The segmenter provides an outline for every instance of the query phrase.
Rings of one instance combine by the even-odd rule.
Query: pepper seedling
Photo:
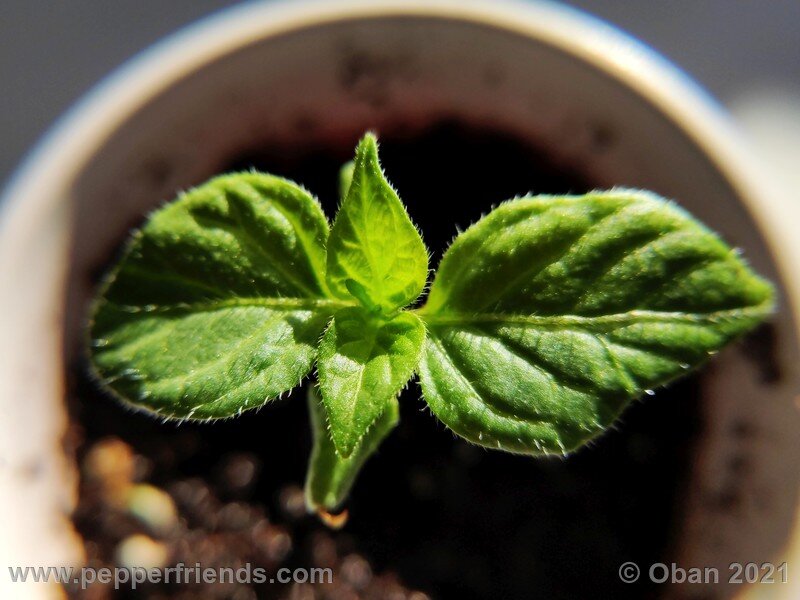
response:
[[[680,376],[765,318],[773,308],[773,288],[751,271],[736,251],[674,204],[648,192],[620,188],[577,196],[527,196],[504,202],[457,237],[444,254],[423,305],[417,306],[430,273],[428,249],[379,165],[376,137],[368,133],[359,143],[354,161],[341,169],[341,205],[331,226],[317,200],[295,183],[269,174],[246,172],[218,176],[155,211],[128,242],[123,257],[107,277],[92,310],[92,364],[99,382],[127,402],[169,419],[211,420],[235,416],[288,393],[317,365],[318,390],[308,395],[314,441],[306,487],[307,506],[324,516],[341,507],[362,464],[398,423],[398,395],[416,373],[430,411],[457,435],[484,447],[531,455],[568,454],[608,428],[630,401]]]

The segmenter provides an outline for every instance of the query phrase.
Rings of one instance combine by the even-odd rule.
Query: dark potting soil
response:
[[[644,584],[626,585],[619,582],[618,567],[627,560],[646,565],[666,558],[676,535],[691,449],[699,427],[699,376],[687,378],[628,408],[617,427],[569,458],[536,459],[480,449],[452,436],[425,408],[416,384],[403,393],[401,424],[362,471],[348,504],[351,518],[343,530],[333,532],[303,511],[301,487],[311,443],[303,390],[236,419],[213,424],[165,423],[124,408],[98,390],[86,375],[85,364],[75,364],[70,375],[72,438],[81,471],[81,493],[74,519],[92,567],[128,564],[131,554],[165,564],[241,567],[245,563],[266,568],[273,577],[279,568],[332,567],[334,584],[142,585],[135,591],[94,584],[88,591],[69,590],[74,597],[380,599],[412,600],[646,598],[656,593]],[[447,124],[410,139],[382,138],[381,155],[388,177],[397,188],[433,252],[434,266],[459,226],[462,230],[500,201],[531,191],[538,193],[583,192],[593,187],[579,172],[551,162],[541,152],[502,135]],[[349,146],[303,154],[263,151],[239,158],[231,168],[255,168],[294,178],[320,197],[329,216],[335,212],[338,169],[353,150]]]

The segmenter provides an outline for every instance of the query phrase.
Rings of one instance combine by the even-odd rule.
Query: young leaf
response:
[[[339,174],[339,194],[340,202],[344,201],[348,193],[353,176],[355,166],[354,161],[349,161],[341,167]]]
[[[359,444],[348,458],[342,458],[336,451],[327,428],[327,419],[325,406],[311,389],[308,395],[308,401],[312,432],[314,442],[308,470],[305,488],[306,505],[310,511],[324,514],[339,508],[347,497],[357,475],[365,462],[376,450],[380,444],[397,425],[399,418],[399,409],[397,400],[393,398],[388,402],[385,409],[372,425]]]
[[[129,242],[123,258],[106,283],[92,316],[93,363],[99,379],[125,400],[166,417],[206,419],[230,416],[260,405],[297,385],[312,367],[317,342],[331,315],[342,303],[325,298],[324,265],[328,225],[319,205],[308,193],[291,182],[267,175],[243,173],[216,178],[155,212]]]
[[[682,374],[764,318],[772,310],[772,286],[752,273],[735,252],[679,208],[652,194],[625,189],[574,197],[532,197],[505,203],[458,237],[443,258],[426,307],[420,310],[429,332],[419,371],[423,393],[433,412],[456,433],[478,444],[523,453],[561,453],[574,449],[607,427],[631,399]]]
[[[386,312],[407,305],[418,297],[424,287],[427,275],[428,262],[427,252],[422,239],[407,214],[405,208],[383,175],[378,159],[376,138],[368,133],[358,145],[350,182],[346,196],[336,217],[328,244],[327,269],[327,282],[333,296],[345,300],[356,298],[370,308],[380,308]],[[344,188],[348,174],[344,169],[340,185]]]
[[[320,344],[318,363],[320,389],[328,416],[331,437],[338,453],[345,458],[351,455],[369,429],[411,377],[418,363],[425,335],[423,323],[413,314],[404,311],[387,321],[359,307],[351,307],[337,311]]]

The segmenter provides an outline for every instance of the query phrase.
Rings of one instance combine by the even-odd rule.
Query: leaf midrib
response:
[[[741,308],[721,310],[704,313],[671,312],[647,310],[637,310],[593,316],[573,315],[534,315],[494,313],[460,314],[455,313],[445,314],[434,314],[426,313],[424,308],[414,311],[428,325],[448,325],[497,324],[520,325],[546,328],[579,327],[589,329],[593,326],[602,325],[619,325],[660,322],[673,323],[679,322],[688,323],[704,323],[746,318],[762,317],[772,310],[772,301],[766,301],[760,304]]]
[[[317,310],[334,311],[355,305],[355,303],[339,300],[319,298],[280,298],[252,297],[237,297],[227,299],[187,303],[134,305],[126,305],[109,301],[108,303],[123,311],[133,313],[161,314],[170,312],[191,313],[213,312],[230,308],[253,307],[265,308],[272,310],[301,311],[313,311]]]

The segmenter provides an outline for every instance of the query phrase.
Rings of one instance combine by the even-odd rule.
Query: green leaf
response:
[[[342,458],[336,451],[328,431],[325,406],[311,389],[308,395],[308,401],[312,432],[314,442],[308,470],[305,491],[307,508],[312,512],[325,513],[338,509],[347,497],[357,475],[365,462],[376,450],[380,444],[397,425],[399,418],[399,409],[397,400],[393,398],[388,402],[385,409],[368,430],[360,443],[348,458]]]
[[[426,307],[419,311],[429,331],[420,367],[421,388],[433,412],[456,433],[480,445],[524,453],[562,453],[578,447],[609,426],[631,399],[680,375],[762,320],[772,311],[773,288],[753,273],[733,250],[684,211],[652,194],[627,189],[574,197],[529,197],[505,203],[458,237],[443,258]]]
[[[337,451],[343,457],[349,457],[368,430],[408,381],[417,366],[425,336],[425,329],[418,317],[405,311],[388,320],[373,315],[358,306],[337,311],[320,344],[318,366],[320,388],[329,419],[330,432]]]
[[[117,268],[112,272],[95,307],[91,329],[93,366],[102,382],[127,401],[166,417],[205,419],[228,417],[258,406],[296,386],[312,367],[318,340],[332,314],[342,303],[325,298],[324,268],[328,224],[316,200],[296,185],[280,178],[251,172],[218,177],[153,213],[142,229],[134,233]]]
[[[341,203],[345,200],[352,181],[355,165],[354,161],[349,161],[341,167],[339,174],[339,196]]]
[[[426,282],[428,263],[427,251],[421,238],[397,195],[386,180],[379,164],[375,137],[368,133],[360,142],[356,152],[351,182],[347,189],[347,194],[336,217],[328,244],[327,269],[327,283],[334,297],[344,300],[355,298],[370,308],[380,307],[386,312],[409,304],[419,296]],[[342,175],[342,190],[347,177],[346,168]]]

